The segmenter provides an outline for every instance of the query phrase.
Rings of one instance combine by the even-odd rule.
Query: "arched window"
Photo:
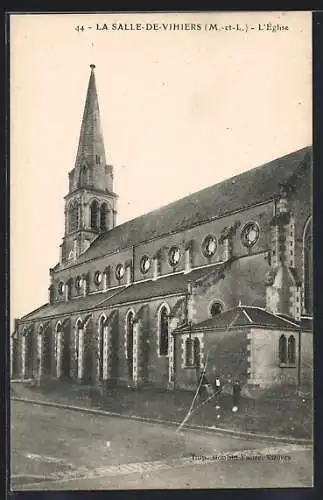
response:
[[[98,334],[99,334],[98,343],[98,347],[99,367],[99,380],[103,380],[104,368],[104,326],[106,319],[107,318],[103,315],[100,319],[99,326],[99,330]]]
[[[94,229],[98,229],[98,223],[99,207],[98,202],[95,200],[94,200],[91,205],[90,210],[91,224],[91,228]]]
[[[58,356],[58,347],[59,349],[58,340],[58,334],[61,333],[62,333],[62,326],[61,322],[58,322],[56,325],[55,345],[55,357],[57,360]]]
[[[168,348],[169,326],[169,322],[168,311],[166,306],[163,306],[161,310],[160,309],[159,324],[159,354],[162,355],[168,355]]]
[[[192,366],[193,362],[193,342],[191,338],[189,337],[188,337],[185,342],[185,365],[188,366]]]
[[[210,314],[212,318],[219,314],[223,312],[223,306],[220,302],[216,301],[217,302],[213,302],[210,308]]]
[[[201,366],[200,365],[200,341],[197,337],[194,339],[193,352],[193,364],[197,367]]]
[[[284,364],[287,363],[287,343],[285,335],[281,335],[279,339],[279,362]]]
[[[68,226],[69,232],[71,232],[77,230],[79,225],[79,208],[78,204],[71,204],[68,211]]]
[[[83,325],[82,320],[80,319],[77,320],[75,331],[75,341],[74,345],[75,349],[75,362],[76,374],[76,378],[78,378],[78,371],[79,367],[78,364],[80,352],[79,350],[80,348],[79,342],[80,334],[81,329],[82,331]]]
[[[304,269],[304,308],[306,313],[313,313],[313,292],[312,288],[313,284],[313,267],[312,244],[312,219],[310,218],[307,222],[304,229],[303,240],[303,247]]]
[[[39,374],[39,372],[40,366],[43,348],[43,340],[44,328],[42,324],[39,327],[38,331],[37,348],[37,370]]]
[[[106,231],[107,229],[107,220],[108,208],[106,203],[103,203],[100,208],[100,230],[102,231]]]
[[[287,350],[288,363],[292,365],[295,365],[296,363],[296,346],[295,337],[292,335],[288,337]]]
[[[133,345],[134,315],[133,311],[131,311],[127,314],[126,323],[127,349],[128,371],[128,375],[132,380],[133,374]]]
[[[33,329],[31,328],[27,330],[26,329],[25,338],[26,336],[25,345],[25,366],[26,374],[27,378],[31,378],[33,373],[33,366],[35,350],[34,348]]]

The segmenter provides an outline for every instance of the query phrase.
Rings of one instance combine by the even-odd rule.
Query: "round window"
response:
[[[142,274],[143,273],[147,273],[149,270],[151,266],[151,264],[150,260],[148,256],[143,256],[141,260],[140,266]]]
[[[217,247],[217,241],[215,237],[211,235],[208,235],[204,240],[202,246],[202,250],[205,257],[211,257],[216,253]]]
[[[124,275],[124,266],[122,264],[118,264],[116,268],[116,276],[118,280],[122,279],[122,278]]]
[[[180,252],[179,248],[175,246],[173,246],[169,251],[169,261],[170,265],[174,267],[175,266],[179,263],[181,255]]]
[[[97,271],[94,276],[94,280],[95,284],[99,286],[101,284],[102,280],[102,272],[98,271]]]
[[[64,283],[61,281],[60,283],[59,281],[58,287],[58,291],[59,295],[63,295],[65,286],[64,287]]]
[[[75,283],[75,287],[76,289],[80,289],[81,288],[82,280],[80,276],[78,276],[77,278],[76,276]]]
[[[260,233],[259,227],[256,223],[252,222],[250,222],[245,225],[242,230],[241,236],[243,245],[247,247],[252,247],[257,241],[259,237],[259,233]]]
[[[211,305],[210,309],[210,313],[212,318],[213,318],[219,314],[221,314],[223,311],[223,305],[219,302],[215,302]]]

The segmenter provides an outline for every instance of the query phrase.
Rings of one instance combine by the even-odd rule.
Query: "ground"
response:
[[[312,486],[312,450],[307,446],[272,443],[257,439],[248,440],[188,430],[176,433],[176,428],[158,424],[150,424],[123,418],[94,415],[53,407],[47,407],[12,400],[12,431],[11,444],[12,454],[11,469],[13,490],[48,490],[101,489],[202,488],[273,487]]]
[[[165,391],[153,389],[135,390],[120,387],[107,389],[101,394],[97,388],[54,380],[52,381],[43,381],[40,387],[25,383],[12,383],[12,396],[91,407],[100,408],[125,415],[177,421],[182,422],[191,404],[194,394],[189,391]],[[291,438],[311,439],[312,435],[312,427],[313,415],[310,398],[296,397],[294,388],[292,392],[273,394],[264,393],[262,397],[256,399],[248,398],[241,398],[241,405],[238,413],[232,413],[232,395],[222,394],[220,400],[221,410],[217,412],[215,400],[202,406],[203,401],[195,403],[194,410],[199,409],[190,416],[188,423],[203,426],[216,426],[234,430],[276,435]]]

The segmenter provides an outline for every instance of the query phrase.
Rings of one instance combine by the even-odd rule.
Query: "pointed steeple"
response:
[[[117,203],[118,196],[113,190],[113,166],[106,163],[104,144],[100,121],[100,115],[94,70],[95,66],[91,64],[91,70],[82,122],[75,167],[69,173],[69,188],[65,200],[65,233],[61,247],[61,262],[75,261],[81,253],[86,250],[98,234],[109,230],[116,225]]]
[[[99,106],[94,72],[95,64],[90,64],[91,71],[82,122],[78,148],[76,159],[75,168],[79,169],[85,166],[86,168],[95,169],[99,167],[105,167],[106,163],[104,144],[101,127]]]

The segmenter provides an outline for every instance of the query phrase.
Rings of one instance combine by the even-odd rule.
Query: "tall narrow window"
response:
[[[313,292],[312,288],[313,284],[313,267],[312,244],[312,219],[310,219],[305,226],[303,238],[304,277],[304,306],[305,312],[311,314],[313,311]]]
[[[193,342],[191,338],[189,337],[188,337],[185,342],[185,365],[188,366],[192,366],[193,362]]]
[[[193,364],[197,367],[201,366],[200,365],[200,341],[197,337],[194,339],[193,352]]]
[[[288,354],[287,352],[288,359],[288,363],[292,365],[295,365],[296,363],[296,345],[295,338],[292,334],[290,337],[289,335],[287,346]]]
[[[33,332],[32,330],[28,330],[26,334],[25,355],[25,371],[27,378],[31,378],[32,376],[33,371],[34,353]]]
[[[127,351],[128,371],[128,375],[131,380],[133,377],[133,341],[134,319],[134,314],[131,310],[127,315],[126,324],[127,346]]]
[[[99,340],[98,344],[99,368],[99,380],[103,380],[104,372],[104,326],[106,319],[103,315],[100,320],[99,327]]]
[[[56,326],[55,344],[55,358],[58,359],[58,352],[60,345],[59,347],[58,338],[58,334],[62,334],[63,330],[62,325],[59,321]]]
[[[79,225],[79,209],[78,204],[71,204],[68,210],[68,228],[69,232],[71,232],[77,230]]]
[[[159,354],[162,355],[167,355],[168,353],[169,322],[168,313],[166,306],[163,306],[160,312],[159,327]]]
[[[105,231],[107,228],[107,215],[108,211],[107,204],[105,203],[103,203],[100,208],[100,229],[101,231]]]
[[[91,228],[94,229],[98,229],[98,221],[99,209],[98,202],[95,200],[94,200],[91,205],[90,209],[91,223]]]
[[[281,335],[279,339],[279,362],[283,364],[287,363],[287,343],[285,335]]]
[[[78,320],[76,325],[75,332],[75,341],[74,345],[75,351],[75,374],[76,378],[79,378],[79,361],[81,353],[80,352],[80,333],[83,329],[83,325],[81,320]]]

